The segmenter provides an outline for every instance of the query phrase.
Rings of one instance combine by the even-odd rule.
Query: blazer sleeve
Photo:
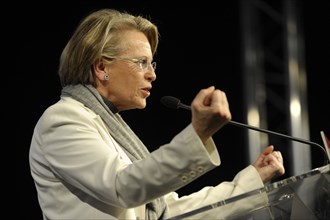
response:
[[[118,196],[122,199],[122,203],[131,206],[144,203],[178,189],[188,184],[215,167],[220,165],[220,158],[217,149],[210,138],[204,146],[190,123],[186,128],[173,138],[171,142],[162,146],[153,152],[145,159],[128,166],[118,174],[116,183],[118,192]]]
[[[170,193],[166,196],[166,199],[171,217],[176,216],[214,204],[235,196],[258,189],[263,189],[264,185],[256,169],[251,164],[238,173],[231,182],[227,181],[221,183],[215,186],[208,186],[201,189],[201,190],[191,194],[180,197],[176,192]],[[213,209],[209,211],[200,212],[200,213],[193,216],[193,218],[204,219],[208,218],[225,219],[230,215],[254,209],[268,202],[267,194],[261,190],[260,193],[256,193],[246,199],[247,200],[231,203],[221,207],[212,207]]]

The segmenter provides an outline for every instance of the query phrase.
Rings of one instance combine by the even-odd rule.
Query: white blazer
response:
[[[152,152],[149,157],[141,161],[132,163],[126,154],[110,134],[100,117],[81,103],[66,97],[49,107],[40,118],[35,128],[32,138],[29,157],[31,173],[34,180],[43,217],[45,219],[143,219],[145,215],[145,204],[160,196],[165,196],[169,209],[170,216],[175,216],[218,201],[255,189],[263,187],[263,183],[254,167],[250,165],[236,175],[232,182],[224,182],[214,187],[208,186],[195,193],[181,197],[174,191],[186,185],[215,167],[220,165],[220,157],[212,138],[204,146],[190,124],[167,144]],[[248,204],[241,209],[248,209],[267,200],[266,196],[260,198]],[[235,212],[241,208],[235,207]]]

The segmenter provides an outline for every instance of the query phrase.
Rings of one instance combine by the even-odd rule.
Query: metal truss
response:
[[[275,1],[267,0],[241,0],[240,4],[241,8],[242,46],[242,67],[246,116],[246,123],[257,127],[300,138],[309,139],[309,128],[307,98],[307,90],[306,75],[304,62],[304,48],[302,30],[302,24],[299,13],[301,12],[298,0],[279,0]],[[249,150],[248,160],[252,163],[264,147],[270,144],[274,144],[275,148],[282,151],[287,172],[285,173],[290,176],[302,173],[311,169],[311,151],[308,145],[282,138],[275,135],[248,130],[246,133]]]

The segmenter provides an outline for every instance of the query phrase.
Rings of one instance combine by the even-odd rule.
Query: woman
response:
[[[225,93],[211,86],[200,90],[191,104],[192,110],[192,122],[167,144],[150,153],[140,140],[123,120],[119,112],[131,109],[142,109],[146,107],[146,101],[156,77],[155,71],[156,65],[152,60],[158,45],[158,28],[145,18],[109,9],[102,9],[87,16],[79,25],[63,51],[60,59],[59,74],[62,86],[61,99],[46,110],[37,123],[32,139],[30,151],[30,165],[44,219],[165,219],[229,197],[259,188],[276,175],[285,174],[281,154],[273,150],[273,146],[267,147],[254,164],[247,167],[238,174],[232,182],[221,183],[214,187],[207,187],[195,193],[181,198],[174,192],[220,164],[220,157],[211,136],[232,119]],[[265,202],[266,198],[262,197],[249,207]]]

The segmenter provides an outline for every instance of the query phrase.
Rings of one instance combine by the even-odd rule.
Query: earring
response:
[[[104,80],[109,80],[109,75],[107,74],[105,75],[104,76]]]

